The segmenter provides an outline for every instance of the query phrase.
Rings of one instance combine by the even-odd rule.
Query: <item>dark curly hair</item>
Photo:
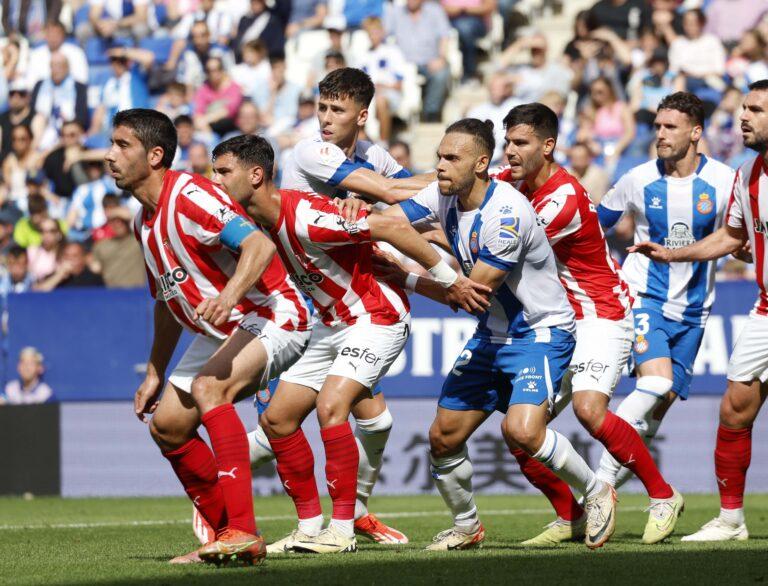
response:
[[[668,95],[662,99],[658,106],[657,111],[666,110],[675,110],[684,113],[690,118],[693,123],[702,127],[704,126],[705,114],[704,105],[701,99],[694,94],[689,92],[680,91]]]

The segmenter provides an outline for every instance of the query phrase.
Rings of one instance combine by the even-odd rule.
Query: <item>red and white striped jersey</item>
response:
[[[598,318],[618,321],[623,319],[631,312],[632,300],[628,285],[622,276],[618,264],[611,256],[595,208],[583,186],[563,168],[559,168],[539,189],[531,193],[524,181],[515,186],[531,201],[538,217],[538,221],[544,228],[557,260],[558,274],[574,310],[577,320],[588,318]],[[495,170],[491,174],[493,178],[515,184],[507,167]]]
[[[306,330],[309,326],[309,311],[301,294],[290,280],[279,259],[275,256],[259,281],[232,310],[228,321],[218,327],[194,316],[194,310],[204,299],[217,297],[236,270],[239,253],[226,248],[220,241],[220,234],[227,222],[239,216],[247,217],[242,207],[212,182],[202,176],[168,170],[165,175],[156,210],[151,216],[143,209],[137,214],[134,224],[136,236],[142,246],[151,294],[155,299],[165,302],[178,322],[193,332],[221,339],[228,337],[245,315],[253,313],[271,320],[285,330]]]
[[[294,282],[311,298],[324,324],[330,326],[342,324],[352,325],[358,321],[367,320],[374,324],[387,325],[398,323],[407,315],[410,309],[406,294],[399,287],[375,280],[372,267],[373,244],[371,240],[366,211],[361,211],[357,223],[348,223],[339,215],[336,207],[327,196],[292,190],[280,190],[281,198],[280,216],[277,223],[270,231],[279,253]]]
[[[751,246],[759,294],[752,312],[764,316],[768,315],[768,268],[766,264],[766,251],[768,235],[768,177],[762,156],[758,155],[755,159],[743,164],[737,172],[728,207],[726,218],[727,225],[736,228],[742,228],[747,231]]]

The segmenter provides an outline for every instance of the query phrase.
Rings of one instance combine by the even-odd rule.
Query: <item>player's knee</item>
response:
[[[167,452],[172,451],[182,446],[187,440],[187,434],[184,433],[170,422],[158,417],[153,417],[149,424],[149,430],[151,436],[162,452]]]
[[[730,427],[738,428],[748,426],[753,424],[760,402],[756,392],[754,397],[749,393],[737,392],[734,383],[729,382],[728,389],[721,402],[720,409],[720,422]]]
[[[191,385],[191,393],[195,401],[198,405],[205,404],[213,401],[217,402],[225,396],[225,387],[218,381],[211,377],[204,376],[195,378]]]
[[[433,423],[429,431],[430,453],[435,458],[442,458],[456,453],[460,447],[450,434],[445,433],[437,423]]]
[[[573,403],[574,413],[579,421],[591,435],[594,435],[603,423],[605,416],[605,407],[597,402],[588,400],[580,401],[575,399]]]
[[[272,439],[285,437],[295,432],[299,426],[299,422],[278,418],[267,409],[260,415],[259,422],[261,427],[268,438]]]
[[[343,403],[328,397],[318,397],[316,408],[318,420],[322,427],[327,427],[341,424],[347,421],[349,416],[349,409]]]
[[[502,432],[508,444],[518,446],[530,454],[535,453],[540,447],[543,442],[546,431],[546,427],[535,425],[530,422],[523,421],[518,423],[511,421],[509,422],[505,421],[502,425]]]

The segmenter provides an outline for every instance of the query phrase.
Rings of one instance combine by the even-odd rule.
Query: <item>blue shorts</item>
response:
[[[547,400],[553,400],[567,371],[575,346],[575,339],[570,333],[553,328],[550,342],[536,342],[533,337],[516,339],[510,344],[498,344],[475,337],[469,340],[460,354],[444,383],[438,405],[443,408],[459,411],[466,410],[499,411],[505,414],[511,404],[529,404],[538,405]]]
[[[686,324],[668,319],[659,311],[653,308],[638,308],[633,310],[635,329],[635,342],[633,346],[632,358],[635,365],[639,365],[649,360],[657,358],[671,358],[673,373],[673,391],[683,400],[687,399],[695,361],[704,333],[704,326]]]

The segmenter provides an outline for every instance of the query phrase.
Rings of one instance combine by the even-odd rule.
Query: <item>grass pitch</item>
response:
[[[744,543],[682,544],[678,536],[694,531],[719,511],[716,496],[687,496],[686,511],[673,538],[654,547],[639,544],[647,513],[643,512],[647,499],[625,494],[620,499],[617,532],[605,547],[592,553],[582,544],[568,544],[557,548],[533,550],[519,547],[518,542],[534,535],[554,517],[545,500],[540,496],[480,497],[478,503],[488,536],[482,550],[433,554],[422,550],[435,534],[451,524],[440,497],[431,496],[374,498],[373,511],[411,537],[409,546],[384,547],[360,539],[358,553],[333,556],[296,555],[271,557],[260,567],[170,566],[167,559],[192,549],[197,544],[191,532],[190,507],[186,499],[0,499],[0,584],[138,584],[169,585],[206,584],[380,584],[384,585],[415,584],[589,584],[756,584],[768,582],[768,495],[750,495],[746,502],[750,540]],[[294,527],[292,503],[285,497],[256,498],[259,525],[268,542],[282,537]]]

